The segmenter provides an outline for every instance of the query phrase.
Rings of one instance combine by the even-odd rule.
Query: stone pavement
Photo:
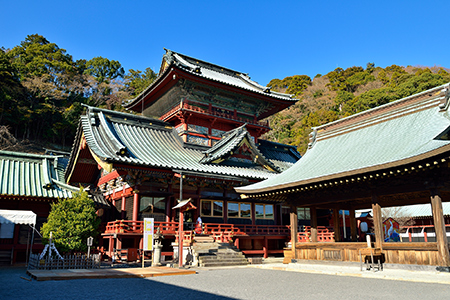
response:
[[[177,275],[185,275],[194,274],[198,271],[202,270],[226,268],[257,268],[296,272],[344,276],[392,280],[397,280],[415,282],[431,283],[450,284],[450,273],[436,271],[436,267],[430,266],[406,265],[384,264],[383,270],[379,271],[366,270],[365,268],[361,271],[359,263],[326,261],[316,261],[298,260],[294,263],[284,264],[279,260],[267,260],[262,264],[256,264],[244,266],[217,267],[203,268],[188,268],[182,269],[166,267],[151,267],[141,268],[137,267],[123,268],[105,268],[86,270],[82,269],[64,270],[28,270],[30,276],[38,281],[49,280],[61,280],[97,278],[138,278]]]
[[[343,276],[350,276],[362,278],[370,278],[407,281],[416,282],[433,283],[450,284],[450,273],[446,272],[440,272],[436,271],[436,267],[429,266],[409,265],[384,264],[383,269],[380,271],[365,270],[364,266],[362,272],[359,263],[343,262],[313,261],[297,260],[297,262],[288,264],[276,263],[269,263],[257,265],[249,265],[250,267],[297,272],[323,274]]]

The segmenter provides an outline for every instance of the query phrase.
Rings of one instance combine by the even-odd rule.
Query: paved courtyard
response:
[[[147,278],[99,279],[87,279],[39,282],[34,280],[30,281],[20,278],[27,277],[24,268],[6,268],[0,268],[0,299],[153,299],[301,299],[387,299],[391,298],[402,299],[448,299],[450,292],[450,285],[446,284],[412,282],[380,279],[293,272],[255,268],[233,268],[204,270],[198,269],[196,274],[190,275]]]

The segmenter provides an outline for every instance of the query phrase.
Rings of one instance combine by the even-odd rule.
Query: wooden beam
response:
[[[439,255],[439,262],[440,266],[450,267],[450,258],[449,251],[448,242],[446,234],[445,223],[443,215],[442,201],[438,189],[431,189],[431,198],[432,212],[434,223],[437,243]]]
[[[382,249],[383,235],[382,222],[381,207],[379,203],[376,195],[372,195],[372,204],[373,216],[373,220],[375,235],[375,247],[378,248]]]
[[[357,227],[355,215],[355,211],[356,210],[353,209],[349,210],[349,217],[351,233],[351,240],[352,242],[356,242],[357,240]]]
[[[311,226],[311,242],[317,242],[317,211],[316,207],[312,207],[310,208]]]
[[[292,259],[296,259],[296,247],[298,232],[298,222],[297,207],[293,206],[291,206],[290,209],[290,220],[291,240],[291,245],[293,253],[292,257],[294,258]]]
[[[341,241],[340,226],[339,212],[339,208],[334,208],[333,211],[333,224],[335,235],[335,242],[339,242]]]

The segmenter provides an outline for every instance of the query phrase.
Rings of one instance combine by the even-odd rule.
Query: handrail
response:
[[[320,242],[334,242],[334,234],[335,234],[331,227],[321,226],[317,226],[317,241]],[[301,232],[298,232],[297,238],[298,242],[310,242],[311,240],[311,226],[305,226],[305,231]]]
[[[178,105],[174,107],[164,114],[162,115],[161,120],[163,120],[167,117],[182,109],[184,109],[202,113],[219,117],[221,117],[241,122],[253,124],[266,127],[269,127],[269,121],[260,121],[253,119],[251,115],[248,114],[249,118],[242,118],[234,115],[234,111],[226,110],[230,113],[221,112],[211,109],[204,109],[197,106],[191,105],[188,100],[184,100],[184,101],[179,107]],[[223,108],[221,111],[225,111]]]
[[[143,233],[143,221],[118,220],[110,222],[109,221],[106,225],[105,233]],[[155,222],[154,226],[155,232],[159,227],[162,234],[173,234],[177,232],[179,227],[178,222]]]
[[[241,235],[279,235],[290,236],[290,226],[286,225],[255,225],[233,224],[226,224],[204,223],[203,226],[203,233],[210,235],[215,239],[222,242],[227,242],[233,239],[234,236]],[[143,233],[143,221],[115,220],[117,221],[107,222],[104,233]],[[155,231],[159,227],[162,234],[172,234],[176,236],[178,235],[179,226],[178,222],[155,222]],[[192,240],[192,231],[184,231],[184,243]]]

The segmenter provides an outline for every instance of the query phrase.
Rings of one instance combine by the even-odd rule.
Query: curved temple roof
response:
[[[192,75],[230,86],[259,94],[278,100],[293,102],[299,101],[292,96],[294,95],[275,92],[271,91],[269,87],[265,87],[250,79],[250,77],[246,74],[206,62],[178,53],[166,49],[166,53],[163,58],[163,65],[165,67],[161,69],[157,79],[139,95],[135,98],[130,100],[124,104],[125,107],[130,108],[134,106],[144,98],[155,86],[159,84],[160,79],[173,67],[175,67]]]
[[[312,139],[310,147],[302,158],[293,166],[279,175],[261,182],[243,187],[235,188],[237,192],[245,194],[255,194],[274,191],[286,188],[298,187],[313,183],[400,166],[432,157],[450,151],[450,142],[447,131],[450,127],[450,115],[448,111],[449,99],[449,85],[443,85],[409,97],[318,127],[313,129]]]
[[[1,180],[0,187],[0,195],[31,197],[48,198],[71,198],[74,187],[68,187],[63,182],[61,169],[66,166],[61,163],[62,157],[56,156],[31,154],[5,151],[0,151],[0,176]]]
[[[198,173],[253,179],[265,179],[274,176],[277,172],[267,170],[260,166],[246,167],[209,163],[202,160],[206,157],[203,151],[186,146],[174,128],[168,123],[145,117],[90,107],[87,107],[87,112],[80,120],[81,125],[80,129],[83,133],[90,150],[100,160],[107,163],[133,165],[166,169],[169,170],[186,171]],[[67,172],[71,172],[70,168],[75,168],[73,161],[77,155],[72,154]],[[78,149],[77,143],[82,142],[79,140],[75,142],[74,149]],[[291,162],[285,162],[285,166],[292,166]],[[78,133],[77,137],[81,140],[82,135]]]

